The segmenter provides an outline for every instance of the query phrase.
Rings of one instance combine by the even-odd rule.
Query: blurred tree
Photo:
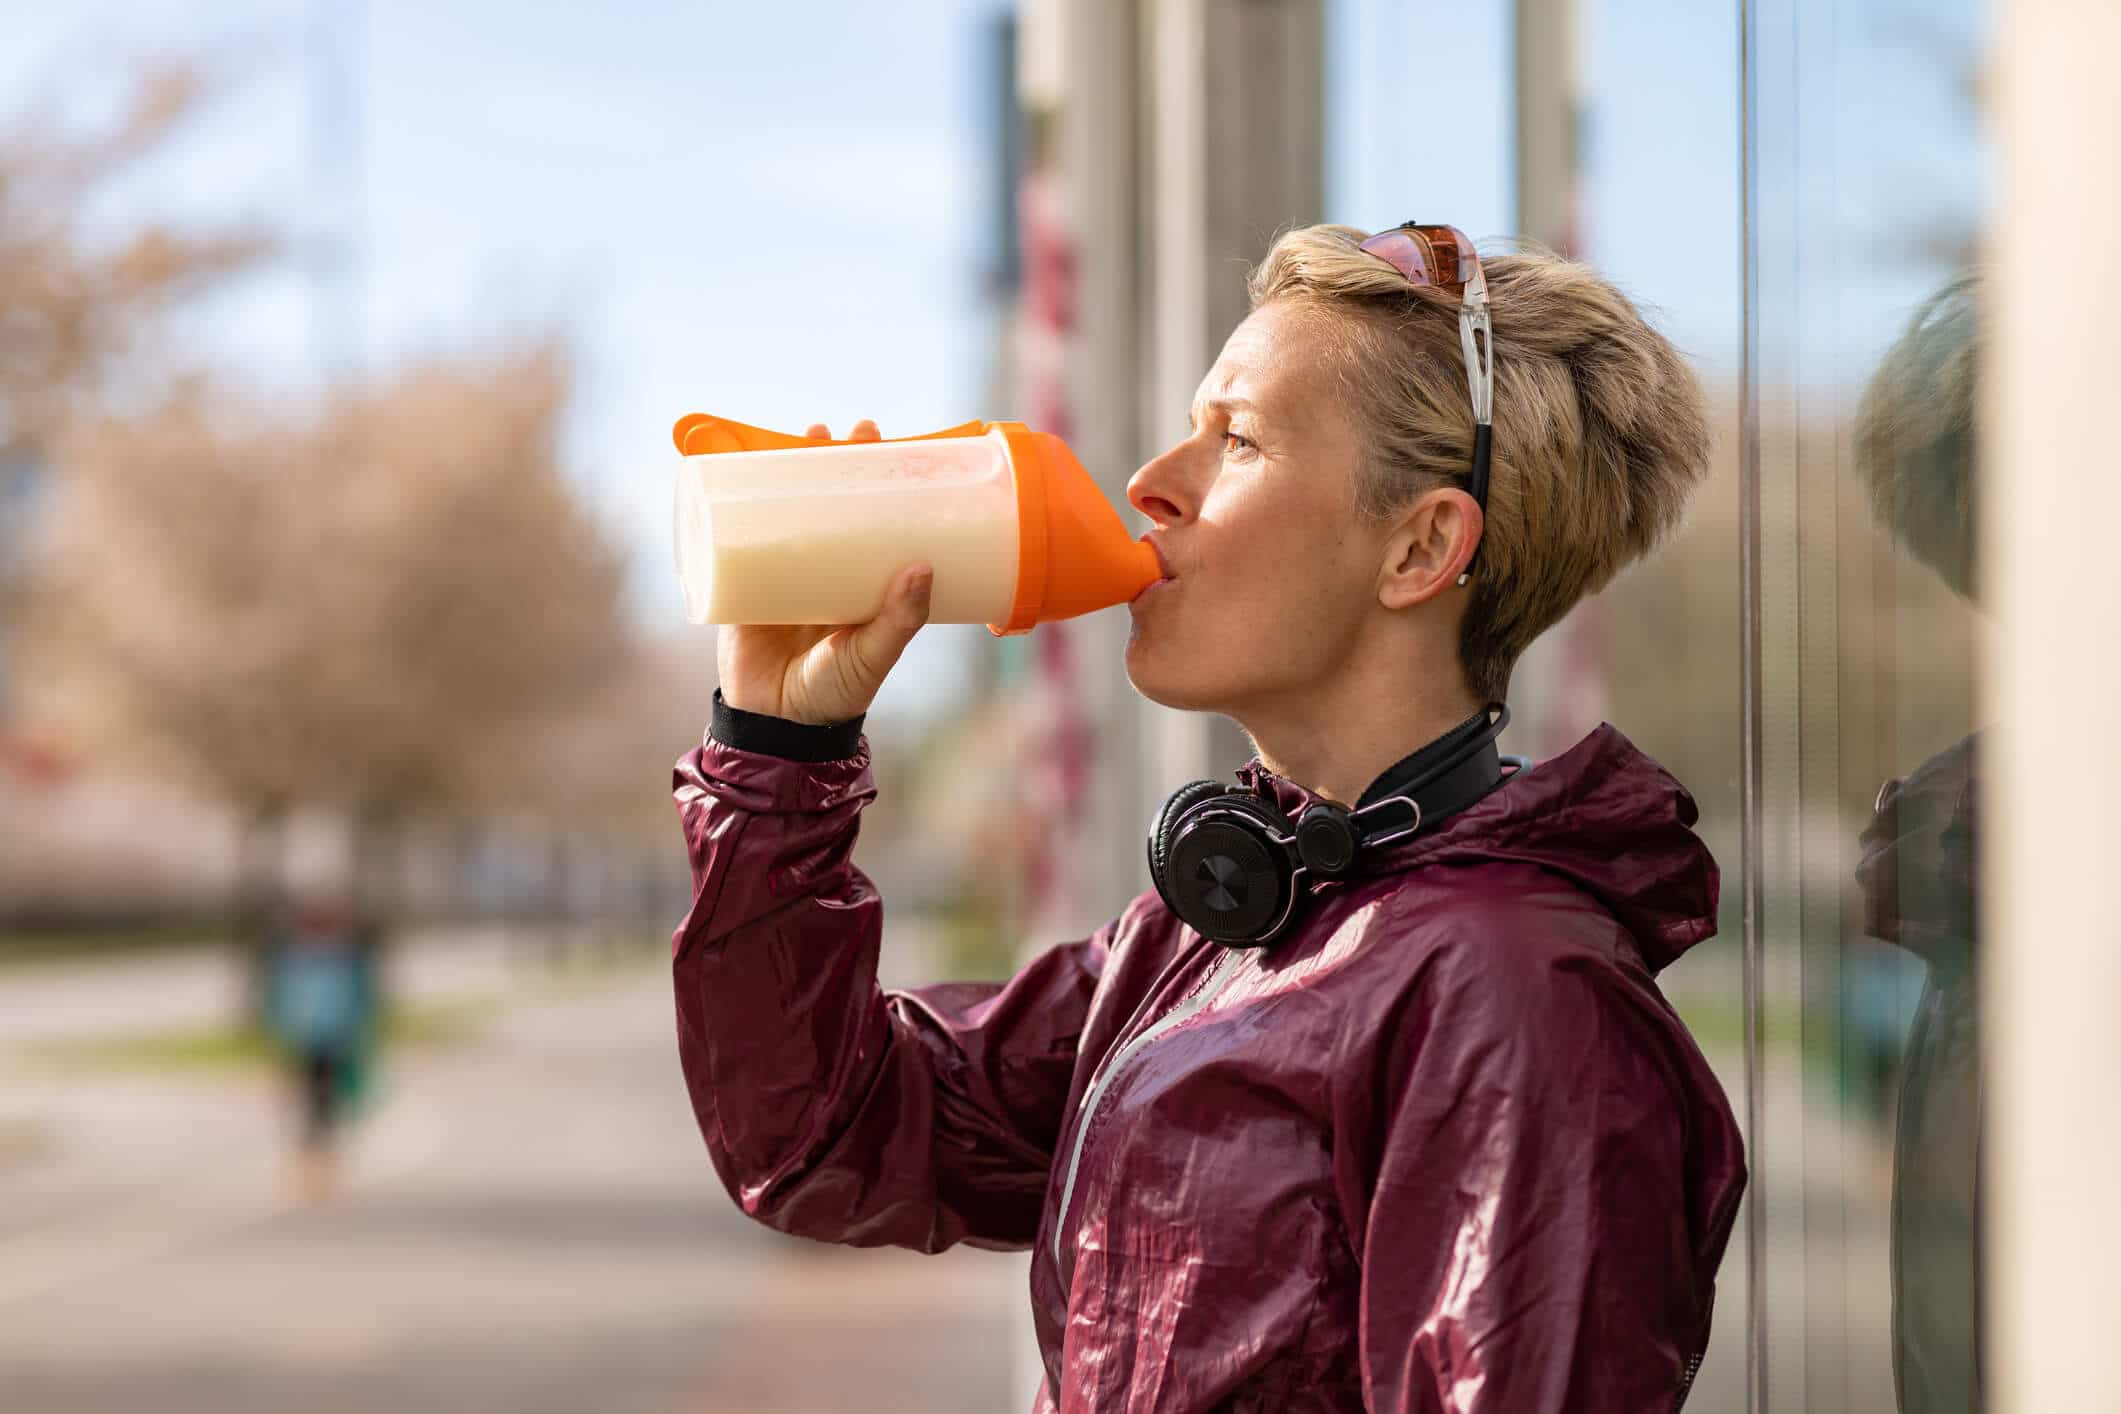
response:
[[[667,785],[674,762],[699,742],[709,718],[716,681],[713,639],[694,630],[639,639],[571,710],[533,728],[525,753],[539,764],[531,776],[518,775],[517,807],[565,818],[612,841],[649,847],[684,860]]]
[[[241,227],[196,232],[150,224],[107,239],[90,234],[92,208],[117,182],[171,146],[222,87],[185,63],[163,63],[139,69],[126,86],[114,118],[87,131],[68,129],[50,115],[63,104],[32,103],[28,118],[0,121],[0,637],[23,590],[18,523],[51,461],[52,449],[69,420],[99,406],[121,381],[137,392],[144,380],[140,353],[165,312],[184,298],[208,291],[256,267],[271,255],[274,244],[262,231]]]
[[[414,367],[375,387],[341,391],[301,422],[252,419],[203,381],[185,385],[152,417],[84,423],[67,439],[51,516],[50,556],[24,623],[24,709],[130,769],[184,776],[239,804],[259,841],[292,805],[335,805],[357,822],[357,865],[387,881],[393,829],[414,812],[520,807],[526,743],[620,668],[627,652],[619,562],[560,473],[555,442],[568,366],[556,342],[485,359]]]
[[[636,638],[625,655],[568,711],[532,728],[516,759],[531,766],[514,772],[513,808],[558,824],[549,831],[544,897],[534,903],[548,921],[596,933],[600,925],[652,922],[665,929],[683,912],[690,875],[668,788],[674,763],[702,739],[716,681],[712,637],[685,629],[672,635]],[[585,899],[568,888],[586,872],[598,880],[599,897]]]

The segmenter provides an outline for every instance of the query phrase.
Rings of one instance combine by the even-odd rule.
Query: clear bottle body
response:
[[[994,624],[1008,619],[1016,592],[1020,536],[1015,483],[1005,438],[992,430],[987,435],[700,455],[683,458],[675,492],[676,556],[689,619],[700,624],[853,624],[875,617],[893,575],[920,561],[935,569],[930,622]]]

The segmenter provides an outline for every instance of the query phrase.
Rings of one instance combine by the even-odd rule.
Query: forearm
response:
[[[677,797],[693,865],[694,901],[675,939],[673,963],[681,1062],[695,1113],[719,1173],[741,1207],[768,1224],[827,1240],[862,1241],[872,1212],[822,1212],[804,1194],[834,1181],[821,1167],[828,1152],[905,1185],[908,1169],[893,1160],[894,1134],[878,1133],[857,1155],[849,1144],[865,1103],[918,1087],[901,1080],[879,1095],[881,1073],[920,1057],[894,1057],[895,1037],[875,973],[882,908],[869,882],[849,861],[860,808],[873,793],[865,756],[804,765],[735,748],[712,736],[677,768]],[[924,1234],[894,1231],[869,1234],[873,1241],[917,1240]],[[908,1135],[918,1129],[917,1116],[900,1114],[894,1127]]]
[[[1006,984],[954,984],[886,994],[876,980],[883,903],[850,858],[859,808],[873,795],[865,756],[804,764],[744,751],[712,738],[678,767],[678,801],[695,872],[694,903],[675,940],[674,966],[681,1061],[696,1117],[723,1182],[745,1211],[774,1227],[823,1240],[935,1250],[959,1241],[1018,1247],[1031,1241],[1074,1061],[1076,1039],[1101,969],[1103,938],[1052,949]]]

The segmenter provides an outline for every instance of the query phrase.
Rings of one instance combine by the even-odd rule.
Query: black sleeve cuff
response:
[[[826,762],[852,758],[859,753],[863,715],[842,723],[819,726],[739,709],[726,704],[718,688],[714,693],[711,733],[716,741],[739,750],[801,762]]]

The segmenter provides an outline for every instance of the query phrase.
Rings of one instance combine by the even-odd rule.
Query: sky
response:
[[[980,415],[994,327],[982,293],[988,172],[980,27],[997,0],[894,0],[893,5],[575,3],[381,0],[335,10],[330,44],[319,44],[313,6],[266,0],[198,6],[158,0],[55,6],[0,0],[0,122],[57,95],[78,118],[90,118],[135,57],[206,55],[235,75],[233,90],[167,159],[123,186],[100,215],[113,231],[146,213],[209,221],[253,213],[279,229],[357,232],[359,278],[331,297],[360,334],[355,364],[376,371],[423,350],[469,349],[559,324],[574,335],[580,373],[565,443],[570,469],[633,560],[633,604],[651,628],[682,627],[670,549],[671,423],[700,409],[775,428],[876,417],[889,432],[945,426]],[[266,392],[300,396],[319,375],[319,300],[305,271],[289,267],[188,316],[184,340]],[[360,151],[352,164],[312,162],[311,98],[320,81],[353,89]],[[946,691],[964,635],[937,633],[925,679]]]
[[[1980,206],[1985,160],[1969,96],[1982,41],[1981,7],[1972,0],[1758,0],[1759,213],[1764,359],[1783,354],[1799,377],[1817,379],[1838,398],[1854,390],[1915,307],[1949,275],[1945,265],[1906,244],[1913,230],[1970,229]],[[1582,134],[1582,254],[1642,305],[1712,383],[1737,378],[1741,331],[1740,137],[1737,4],[1708,0],[1582,0],[1578,30]],[[1371,228],[1410,218],[1451,220],[1482,241],[1514,231],[1510,4],[1441,5],[1418,0],[1335,0],[1329,5],[1328,218]]]
[[[369,0],[361,43],[344,50],[360,86],[359,315],[362,363],[376,368],[425,348],[473,346],[509,331],[565,324],[579,337],[585,370],[573,443],[584,473],[629,528],[654,504],[667,536],[668,425],[700,407],[767,424],[872,414],[899,424],[962,421],[982,367],[975,211],[982,183],[971,18],[994,7],[974,0],[836,7],[740,5],[425,4]],[[8,27],[21,40],[0,72],[0,112],[28,57],[98,34],[120,39],[72,67],[122,73],[125,53],[224,52],[255,74],[150,181],[128,190],[122,206],[216,216],[249,209],[283,224],[341,184],[317,181],[308,163],[306,6],[222,3],[204,28],[180,4],[21,8]],[[314,299],[300,271],[224,300],[204,328],[225,359],[271,386],[314,374]]]
[[[580,374],[565,443],[569,469],[633,560],[633,604],[646,625],[676,628],[679,602],[669,552],[670,422],[695,409],[778,428],[875,416],[891,434],[980,417],[997,326],[982,291],[991,194],[982,28],[1007,0],[697,4],[375,0],[319,6],[280,0],[92,0],[69,6],[0,0],[0,121],[60,110],[87,118],[136,57],[207,56],[233,75],[232,91],[167,159],[118,190],[98,217],[114,231],[147,213],[210,221],[248,212],[284,230],[351,234],[359,273],[322,304],[307,273],[289,267],[195,312],[186,343],[271,394],[300,397],[330,358],[379,371],[411,355],[564,327],[576,340]],[[1736,5],[1681,0],[1585,0],[1582,24],[1586,254],[1642,302],[1714,382],[1738,367],[1739,266]],[[1802,95],[1781,67],[1763,76],[1764,113],[1787,117],[1763,150],[1763,211],[1827,214],[1843,241],[1873,241],[1924,203],[1970,212],[1979,194],[1970,123],[1937,58],[1972,33],[1971,0],[1783,0],[1770,53],[1804,57]],[[1420,214],[1491,238],[1511,231],[1509,4],[1328,0],[1327,218],[1375,228]],[[1810,294],[1768,315],[1787,324],[1792,356],[1849,383],[1942,272],[1915,259],[1884,257],[1821,294],[1786,219],[1762,291]],[[981,631],[923,635],[924,668],[889,693],[947,699]],[[337,84],[353,95],[351,159],[317,162],[311,98]],[[339,323],[358,332],[353,349],[323,347]]]

